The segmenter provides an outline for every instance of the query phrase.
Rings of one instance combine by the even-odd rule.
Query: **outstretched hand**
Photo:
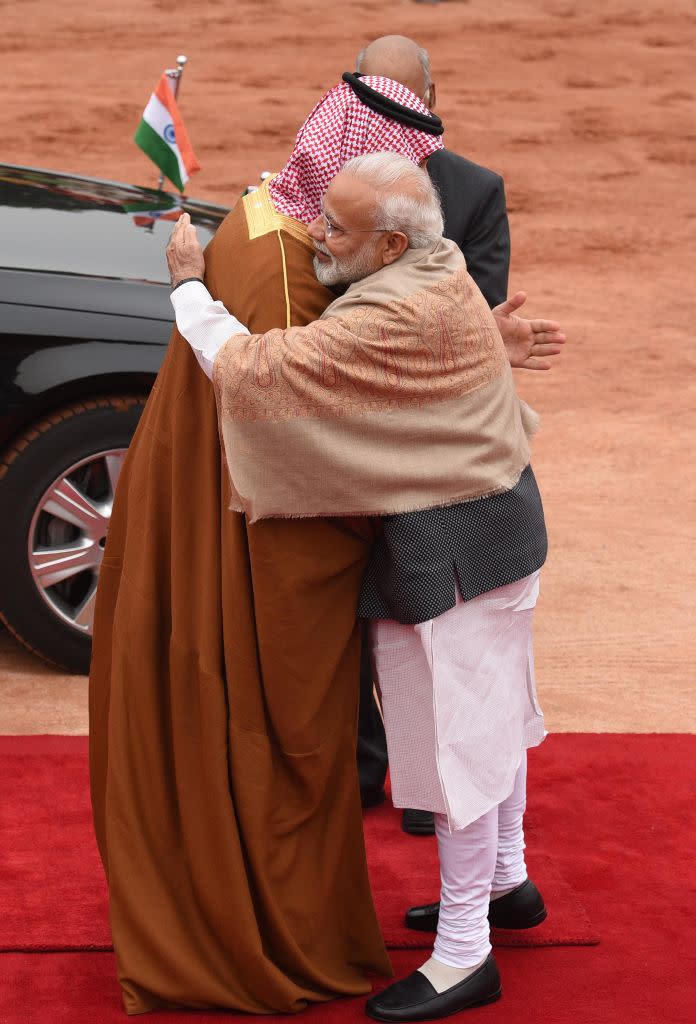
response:
[[[548,358],[559,354],[566,340],[566,336],[560,329],[560,325],[554,321],[542,319],[527,320],[514,314],[521,307],[527,299],[526,293],[519,291],[492,310],[505,345],[510,363],[512,367],[534,370],[549,370],[552,365]]]
[[[192,224],[189,213],[182,213],[174,228],[166,250],[166,256],[169,269],[172,287],[176,286],[180,282],[189,278],[203,278],[205,269],[205,262],[202,248],[198,240],[196,229]]]

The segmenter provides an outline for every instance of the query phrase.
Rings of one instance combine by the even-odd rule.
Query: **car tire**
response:
[[[42,658],[72,673],[88,673],[91,654],[91,622],[89,618],[118,472],[147,399],[143,396],[101,398],[72,404],[46,417],[17,438],[0,458],[0,618],[22,644]]]

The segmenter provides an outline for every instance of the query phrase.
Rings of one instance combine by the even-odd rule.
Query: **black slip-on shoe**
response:
[[[521,930],[533,928],[543,922],[547,916],[547,911],[542,897],[538,889],[530,879],[526,880],[504,896],[490,902],[488,916],[491,927]]]
[[[404,809],[402,816],[402,830],[407,833],[413,835],[434,835],[435,830],[433,812],[414,809]]]
[[[437,992],[425,975],[417,971],[391,985],[367,1001],[365,1011],[372,1019],[390,1022],[416,1022],[436,1020],[467,1009],[484,1005],[495,1001],[501,997],[501,984],[498,968],[491,953],[484,963],[469,977],[441,993]]]
[[[438,901],[428,904],[415,906],[411,908],[406,912],[404,922],[408,929],[426,932],[436,932],[438,924],[440,903]]]
[[[504,896],[490,902],[488,914],[489,923],[491,927],[521,930],[532,928],[543,922],[548,917],[542,896],[534,884],[530,879],[526,879],[523,883]],[[405,918],[405,924],[408,929],[434,933],[437,929],[440,903],[436,902],[428,904],[416,906],[407,911]]]

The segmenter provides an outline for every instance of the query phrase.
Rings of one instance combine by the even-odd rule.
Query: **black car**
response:
[[[0,618],[25,645],[47,659],[75,673],[88,671],[96,585],[119,470],[166,349],[173,319],[164,251],[173,225],[182,209],[189,213],[204,245],[229,210],[223,207],[128,185],[0,164]]]

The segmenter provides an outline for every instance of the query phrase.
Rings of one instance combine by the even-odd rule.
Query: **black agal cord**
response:
[[[444,132],[444,127],[440,118],[432,113],[424,114],[409,108],[385,96],[362,81],[360,73],[344,72],[341,79],[348,84],[362,103],[379,114],[410,127],[434,136],[441,136]]]

